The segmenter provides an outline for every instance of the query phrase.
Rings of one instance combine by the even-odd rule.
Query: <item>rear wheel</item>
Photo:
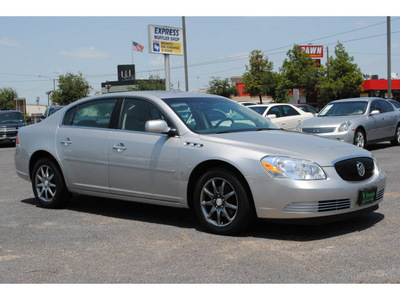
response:
[[[194,208],[196,216],[200,223],[207,231],[218,234],[237,234],[244,230],[248,225],[252,218],[248,195],[242,183],[237,177],[227,170],[218,168],[210,170],[201,176],[197,182],[194,192]]]
[[[366,139],[364,131],[361,129],[357,129],[355,133],[353,143],[354,145],[359,147],[364,148],[366,147]]]
[[[35,165],[33,169],[32,176],[32,186],[35,197],[38,202],[42,207],[49,208],[58,208],[64,205],[68,199],[70,195],[66,187],[62,176],[60,171],[58,167],[51,159],[47,158],[41,158]]]
[[[398,124],[396,128],[395,135],[393,140],[391,140],[391,144],[396,146],[400,145],[400,124]]]

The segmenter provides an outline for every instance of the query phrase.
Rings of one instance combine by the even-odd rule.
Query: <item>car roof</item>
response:
[[[382,98],[372,97],[357,97],[359,98],[355,98],[341,99],[335,100],[329,103],[346,102],[352,102],[356,101],[360,102],[361,101],[368,102],[374,100],[386,100]]]
[[[0,113],[4,113],[15,112],[23,113],[21,111],[15,110],[0,110]]]

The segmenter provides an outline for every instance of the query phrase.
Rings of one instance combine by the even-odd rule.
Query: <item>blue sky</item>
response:
[[[321,1],[311,1],[312,9],[304,8],[304,1],[302,6],[290,5],[291,1],[275,6],[264,5],[255,10],[256,1],[247,1],[235,6],[233,2],[220,1],[215,9],[206,9],[214,3],[208,0],[197,3],[201,8],[187,8],[183,6],[186,2],[176,1],[168,2],[154,1],[137,10],[131,1],[115,1],[112,8],[109,2],[98,1],[95,9],[89,5],[78,11],[79,1],[72,0],[69,7],[65,5],[44,13],[40,8],[55,2],[39,1],[34,8],[29,0],[26,5],[14,4],[0,16],[0,87],[13,87],[20,97],[25,97],[28,103],[34,103],[38,96],[41,104],[47,104],[46,92],[53,89],[53,79],[68,72],[81,72],[93,88],[92,92],[101,91],[101,82],[117,80],[117,64],[132,64],[132,41],[145,45],[144,53],[133,52],[133,57],[136,68],[136,77],[147,79],[151,75],[165,76],[163,56],[148,53],[148,24],[182,27],[182,15],[186,15],[186,20],[190,92],[205,88],[213,77],[227,78],[242,75],[248,62],[248,56],[252,50],[261,50],[274,64],[275,71],[280,68],[288,50],[296,44],[324,45],[325,56],[321,62],[326,62],[326,47],[329,47],[329,54],[334,56],[334,48],[337,41],[342,42],[347,51],[365,74],[377,74],[381,78],[387,78],[386,47],[386,15],[390,15],[394,1],[380,1],[386,9],[360,10],[356,7],[367,6],[366,2],[356,1],[344,11],[339,8],[347,1],[336,2],[339,7],[330,16],[318,16],[328,11]],[[400,74],[400,17],[393,15],[391,24],[392,38],[392,72]],[[174,89],[185,87],[183,57],[170,55],[171,81]],[[175,4],[178,9],[162,10],[166,3]],[[225,5],[230,5],[230,10],[226,11]],[[122,4],[128,5],[125,11]]]

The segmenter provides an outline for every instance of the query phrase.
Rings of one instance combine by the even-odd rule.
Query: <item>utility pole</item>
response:
[[[389,15],[387,18],[387,69],[388,87],[388,99],[391,99],[391,56],[391,20]]]
[[[185,18],[183,15],[182,19],[183,35],[183,42],[184,60],[185,78],[185,91],[188,92],[189,90],[188,74],[187,57],[186,37],[186,31]]]

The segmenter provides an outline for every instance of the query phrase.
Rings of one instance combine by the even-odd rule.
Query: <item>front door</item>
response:
[[[125,99],[122,108],[118,130],[114,130],[111,134],[109,140],[109,172],[110,192],[112,193],[139,198],[144,201],[149,200],[157,200],[173,202],[182,202],[178,195],[178,188],[179,184],[178,179],[178,164],[180,137],[170,137],[166,134],[160,134],[150,133],[145,131],[145,123],[149,120],[166,119],[162,112],[152,104],[143,100],[129,99]]]

